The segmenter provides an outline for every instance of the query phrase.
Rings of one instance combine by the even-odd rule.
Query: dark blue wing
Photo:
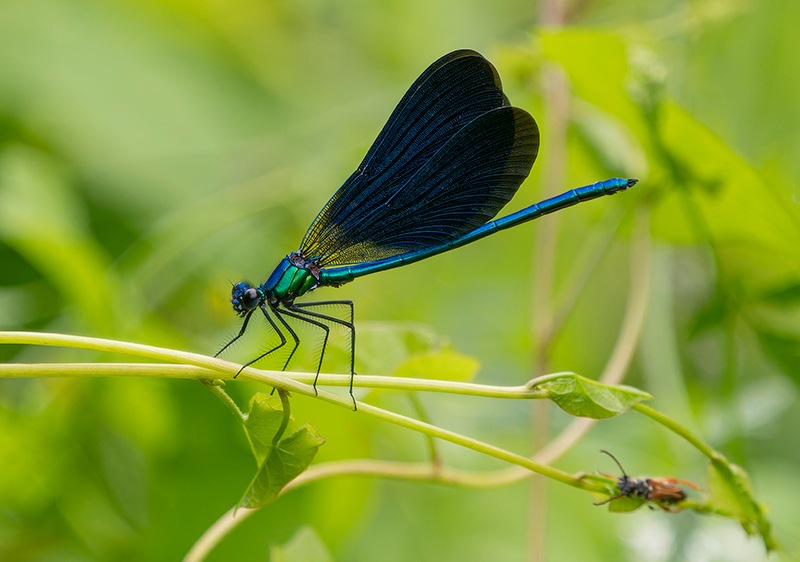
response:
[[[317,258],[323,267],[367,262],[430,246],[456,237],[488,221],[509,201],[529,172],[538,151],[538,130],[532,117],[521,109],[509,107],[495,68],[475,51],[457,51],[440,58],[418,78],[400,102],[361,164],[319,213],[303,239],[300,251],[308,258]]]

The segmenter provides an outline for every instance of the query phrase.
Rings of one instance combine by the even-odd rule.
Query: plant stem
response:
[[[277,392],[281,401],[283,414],[281,424],[273,437],[272,446],[274,450],[278,445],[288,425],[291,418],[291,404],[289,398],[288,392],[281,389],[277,389]]]
[[[129,376],[205,380],[219,378],[231,380],[230,374],[207,368],[189,365],[158,363],[58,363],[30,364],[19,363],[15,364],[0,364],[0,378],[81,377]],[[550,374],[532,381],[525,385],[509,386],[502,386],[429,379],[361,375],[357,375],[356,382],[359,387],[411,391],[436,392],[490,398],[517,399],[536,399],[541,397],[530,386],[550,377],[572,374],[565,372]],[[276,376],[301,383],[313,383],[314,373],[286,372],[277,372],[251,368],[247,369],[264,377]],[[347,387],[350,379],[349,375],[319,374],[318,386]]]
[[[368,404],[360,403],[358,411],[375,418],[417,431],[436,438],[441,439],[504,461],[524,467],[531,471],[574,487],[590,491],[603,492],[603,487],[586,482],[580,478],[557,469],[536,462],[526,457],[474,439],[398,414],[377,408]]]
[[[181,361],[219,373],[221,378],[231,378],[240,371],[238,365],[211,357],[150,346],[117,341],[64,335],[27,332],[0,332],[0,344],[7,343],[72,347],[81,347],[94,350],[135,355],[176,362]],[[404,416],[361,402],[357,413],[369,416],[420,432],[429,436],[451,442],[501,460],[512,463],[566,484],[589,491],[602,491],[601,487],[564,472],[492,445]],[[414,386],[419,390],[443,391],[447,389],[458,388],[465,394],[529,398],[536,396],[535,388],[531,388],[531,384],[512,388],[512,392],[501,387],[483,387],[479,385],[420,379],[385,379],[406,388]],[[273,371],[262,371],[249,367],[240,372],[241,378],[260,382],[281,389],[294,391],[307,396],[315,396],[313,388]],[[107,366],[110,375],[121,371],[127,371],[127,375],[141,374],[148,370],[141,364],[117,364]],[[318,399],[350,409],[351,401],[335,394],[320,390],[316,395]],[[36,368],[49,371],[51,375],[68,371],[61,366],[54,368],[37,364]],[[548,375],[535,380],[544,381],[556,375]],[[22,365],[13,365],[17,371],[25,371]],[[197,378],[213,378],[204,372],[206,376]],[[199,373],[193,370],[195,376]]]
[[[220,384],[215,384],[215,381],[207,379],[200,379],[200,382],[218,398],[230,410],[240,423],[244,423],[247,418],[247,414],[246,414],[240,410],[234,400],[225,391]]]
[[[722,456],[688,429],[665,415],[650,407],[640,403],[632,405],[632,409],[652,419],[683,438],[711,460],[719,460]]]

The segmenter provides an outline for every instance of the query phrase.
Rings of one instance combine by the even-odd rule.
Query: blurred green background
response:
[[[547,178],[563,178],[561,190],[614,176],[640,177],[637,189],[551,216],[553,298],[562,295],[606,240],[609,244],[545,359],[537,355],[535,290],[540,290],[542,224],[521,227],[449,254],[313,295],[356,300],[360,374],[391,374],[397,363],[420,345],[448,345],[481,361],[478,382],[515,385],[534,377],[537,364],[598,377],[612,350],[627,301],[635,210],[650,212],[650,301],[637,355],[625,381],[655,394],[653,405],[693,429],[749,471],[789,558],[800,549],[797,489],[800,363],[800,84],[800,4],[792,0],[527,2],[508,0],[349,2],[6,0],[0,4],[0,329],[52,331],[115,338],[211,354],[239,329],[229,306],[229,281],[262,282],[282,256],[295,249],[313,216],[360,160],[405,89],[430,62],[456,48],[476,48],[497,65],[511,101],[535,114],[543,134],[539,161],[509,210],[540,200]],[[189,381],[54,379],[0,380],[0,560],[176,560],[240,496],[255,467],[237,421],[200,384]],[[643,509],[632,515],[610,515],[586,494],[554,484],[535,497],[527,484],[479,491],[413,483],[346,478],[294,491],[247,521],[220,545],[210,560],[268,559],[270,546],[284,543],[306,525],[335,560],[761,560],[764,548],[732,521],[686,513],[674,516]],[[695,451],[633,413],[599,424],[556,465],[565,470],[617,472],[599,448],[613,450],[630,474],[668,474],[704,483],[704,461]],[[312,400],[293,400],[297,420],[312,423],[327,440],[317,460],[364,458],[425,460],[427,446],[418,436]],[[423,395],[431,422],[528,454],[534,429],[530,404]],[[111,360],[79,351],[5,346],[1,360],[17,362]],[[453,447],[442,447],[447,465],[490,470],[502,466]],[[266,330],[260,325],[227,357],[243,361],[265,345]],[[411,409],[404,397],[386,393],[359,397],[406,413]],[[336,341],[328,370],[345,372],[345,341]],[[531,532],[533,505],[545,514],[543,543]],[[257,387],[238,382],[227,387],[243,404]],[[571,421],[552,407],[548,421],[551,435]],[[315,349],[312,342],[295,367],[309,370]]]

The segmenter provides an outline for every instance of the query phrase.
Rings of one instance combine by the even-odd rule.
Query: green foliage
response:
[[[717,511],[730,514],[739,519],[745,531],[751,535],[760,536],[764,541],[767,550],[776,550],[778,545],[772,533],[771,525],[766,516],[765,510],[755,499],[749,477],[743,469],[721,457],[714,457],[709,465],[709,488],[711,496],[710,502]]]
[[[601,419],[615,417],[627,411],[634,405],[644,400],[653,398],[647,393],[632,387],[602,384],[575,374],[569,373],[549,376],[530,382],[529,386],[535,396],[550,399],[564,411],[573,416]]]
[[[608,504],[608,511],[614,513],[629,513],[635,511],[644,505],[646,501],[640,498],[628,497],[624,497],[613,501]]]
[[[622,559],[766,558],[759,541],[746,542],[732,517],[773,547],[779,541],[789,559],[800,551],[800,508],[792,495],[800,453],[796,428],[800,422],[800,216],[796,178],[800,176],[800,78],[794,58],[800,47],[800,4],[794,0],[572,3],[563,26],[541,26],[529,2],[518,0],[331,4],[307,2],[72,2],[11,0],[0,4],[0,328],[112,337],[212,355],[237,328],[229,307],[227,279],[261,281],[279,258],[296,247],[308,222],[359,161],[400,95],[426,64],[452,48],[475,47],[496,63],[511,101],[535,114],[543,135],[539,160],[508,211],[540,199],[542,187],[561,190],[611,176],[639,177],[635,190],[542,219],[558,226],[550,253],[540,225],[524,227],[403,269],[365,278],[323,296],[355,299],[359,339],[356,371],[362,375],[401,375],[515,386],[547,372],[603,373],[617,340],[635,280],[629,278],[634,213],[649,215],[649,301],[635,361],[627,368],[624,382],[653,394],[655,406],[733,459],[705,476],[705,459],[656,424],[641,423],[632,413],[598,424],[553,466],[590,471],[598,448],[625,449],[626,463],[653,474],[685,475],[705,487],[692,507],[729,518],[638,511],[622,520],[590,505],[584,492],[553,485],[539,503],[518,486],[483,492],[352,477],[313,485],[263,509],[218,546],[208,560],[241,560],[271,551],[275,559],[408,560],[531,558],[529,512],[540,508],[546,519],[546,551],[539,558],[593,562]],[[130,368],[119,378],[0,380],[0,559],[117,560],[180,559],[217,517],[234,504],[252,476],[252,454],[259,462],[248,501],[268,501],[308,463],[358,459],[430,460],[417,435],[364,421],[359,414],[295,395],[292,413],[327,437],[325,448],[312,429],[303,430],[260,399],[251,405],[246,432],[202,386],[190,381],[138,379]],[[434,424],[518,451],[535,450],[528,410],[519,402],[417,393],[421,410]],[[574,415],[614,416],[645,397],[574,377],[546,389]],[[107,351],[3,344],[3,362],[35,363],[112,360]],[[447,448],[432,447],[437,469],[489,470],[483,461]],[[267,332],[261,324],[225,358],[244,362],[269,347]],[[348,341],[334,330],[326,372],[345,372]],[[364,393],[357,385],[356,397],[398,410],[409,406],[399,391]],[[316,341],[305,336],[294,368],[312,369]],[[238,380],[225,387],[243,405],[261,386]],[[571,417],[553,409],[548,429],[569,425]],[[559,328],[542,342],[538,323]],[[285,356],[258,366],[278,369]],[[564,88],[553,87],[553,72],[564,79]],[[317,539],[296,532],[313,527]]]
[[[284,405],[289,403],[276,397],[260,393],[256,393],[251,400],[248,414],[244,424],[253,452],[258,464],[257,472],[240,502],[238,506],[249,508],[262,507],[272,502],[287,484],[308,468],[318,451],[325,441],[312,427],[306,424],[298,428],[288,411],[284,411]]]

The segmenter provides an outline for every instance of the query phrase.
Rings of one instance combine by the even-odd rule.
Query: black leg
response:
[[[274,347],[250,361],[242,365],[242,366],[234,377],[236,379],[243,369],[257,362],[285,345],[287,341],[282,331],[281,331],[268,313],[266,306],[262,303],[259,307],[265,317],[268,321],[275,332],[279,335],[281,342]],[[295,349],[297,348],[298,342],[297,336],[289,329],[295,341]],[[286,325],[284,321],[281,318],[281,322]],[[249,319],[249,314],[247,319]]]
[[[353,301],[345,300],[334,300],[330,301],[321,301],[305,303],[296,303],[291,308],[297,312],[302,314],[306,314],[320,319],[336,323],[345,327],[350,331],[351,341],[350,374],[354,376],[355,340],[354,313],[354,308]],[[307,310],[297,310],[327,305],[336,305],[349,307],[350,311],[350,321],[348,322],[335,317],[314,312]]]
[[[357,409],[356,402],[353,393],[355,346],[354,310],[352,301],[342,300],[337,301],[324,301],[296,304],[292,305],[289,309],[297,313],[341,325],[349,329],[351,334],[350,375],[350,383],[349,392],[353,401],[354,406],[354,410]],[[309,308],[328,305],[339,305],[348,306],[350,310],[350,322],[345,321],[335,317],[307,310]],[[319,365],[318,374],[321,367],[328,335],[326,326],[326,334]],[[304,320],[311,322],[309,317]]]
[[[242,337],[245,332],[248,325],[250,319],[255,309],[253,309],[247,313],[245,317],[239,333],[219,350],[213,357],[218,357],[222,353],[231,345],[241,337]]]
[[[317,393],[316,386],[321,368],[328,339],[330,330],[328,326],[316,320],[304,316],[295,309],[286,307],[279,312],[279,316],[283,314],[304,322],[308,323],[321,329],[324,331],[324,337],[316,374],[313,385],[315,392]]]
[[[293,348],[283,366],[282,370],[285,371],[299,346],[300,340],[296,333],[286,321],[281,314],[281,309],[272,309],[278,319],[289,333],[292,338],[294,342]]]

